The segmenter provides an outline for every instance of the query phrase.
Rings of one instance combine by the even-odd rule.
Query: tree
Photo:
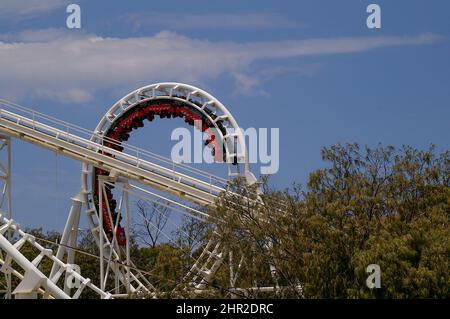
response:
[[[178,245],[191,254],[197,250],[205,241],[207,234],[210,229],[210,224],[206,220],[202,220],[199,218],[191,216],[184,216],[182,220],[181,224],[174,232],[174,236]]]
[[[170,216],[170,210],[169,206],[162,205],[154,202],[150,203],[146,201],[140,200],[137,203],[138,214],[142,217],[142,221],[135,223],[135,234],[137,238],[142,244],[150,246],[154,248],[157,244],[163,231],[166,226]]]
[[[265,284],[274,285],[274,281],[285,288],[270,296],[318,298],[388,298],[437,297],[444,298],[450,296],[450,279],[448,271],[450,252],[449,202],[450,190],[449,151],[437,155],[433,146],[428,151],[420,151],[407,146],[395,151],[394,147],[361,148],[356,144],[338,145],[322,149],[322,158],[329,163],[328,167],[311,172],[306,191],[297,186],[283,192],[269,189],[265,183],[262,197],[264,204],[246,199],[255,199],[255,191],[238,180],[233,189],[239,195],[225,194],[220,198],[217,210],[211,212],[212,220],[221,234],[223,244],[234,251],[245,252],[249,260],[241,271],[239,284],[248,287]],[[368,275],[365,271],[368,264],[380,264],[382,283],[381,289],[370,290],[364,283]],[[270,277],[264,264],[272,264],[277,270],[275,278]],[[228,282],[222,281],[221,285],[226,286]]]
[[[236,179],[219,198],[215,209],[209,208],[210,219],[207,223],[192,217],[184,218],[179,229],[172,234],[175,243],[161,242],[160,237],[169,217],[169,211],[144,202],[140,203],[143,220],[141,231],[147,236],[147,243],[135,236],[131,236],[131,258],[138,268],[145,271],[156,288],[162,292],[174,291],[173,295],[161,293],[161,297],[180,296],[193,297],[186,288],[184,277],[210,238],[221,241],[221,251],[228,252],[223,265],[217,272],[202,297],[229,297],[233,296],[287,298],[449,298],[450,294],[450,172],[449,150],[439,155],[433,146],[424,152],[406,146],[397,150],[393,147],[362,148],[356,144],[338,145],[322,149],[322,157],[327,166],[311,173],[306,188],[297,185],[282,191],[270,188],[268,180],[264,178],[260,194],[256,185],[248,186],[240,179]],[[82,275],[91,278],[95,285],[99,283],[99,268],[98,257],[98,249],[91,232],[80,232],[78,249],[90,254],[77,252],[75,262],[81,267]],[[381,271],[381,288],[371,290],[366,285],[366,267],[371,264],[379,264]],[[58,247],[50,242],[56,241],[60,234],[38,230],[26,230],[33,234],[40,243],[54,250]],[[38,253],[27,243],[21,251],[31,261]],[[254,288],[272,286],[275,292],[269,293],[254,289],[231,291],[233,287]],[[43,272],[49,274],[51,261],[44,261],[40,266]],[[98,297],[86,288],[81,297],[86,298]]]

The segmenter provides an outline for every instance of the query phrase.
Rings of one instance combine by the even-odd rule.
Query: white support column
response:
[[[128,189],[127,185],[124,185],[125,199],[125,205],[126,223],[125,227],[126,241],[126,255],[127,273],[127,277],[126,282],[127,280],[127,287],[126,285],[127,290],[127,294],[130,294],[130,284],[131,280],[130,269],[130,241],[129,230],[130,232],[129,225],[129,196]]]
[[[98,176],[98,198],[99,202],[98,217],[99,239],[98,241],[100,262],[100,278],[101,282],[100,287],[103,290],[107,289],[108,277],[114,273],[114,277],[111,277],[114,283],[114,291],[118,294],[122,285],[125,289],[127,294],[132,294],[135,290],[131,283],[135,281],[140,284],[139,280],[133,274],[131,268],[133,264],[130,257],[131,244],[130,246],[130,226],[128,185],[128,181],[119,179],[114,177]],[[112,212],[108,202],[103,201],[106,195],[106,186],[111,183],[115,183],[117,187],[122,187],[122,190],[118,214],[122,213],[125,220],[124,225],[126,241],[126,245],[123,249],[119,246],[117,238],[119,218],[113,224],[113,233],[112,238],[109,238],[103,228],[105,221],[105,217],[113,222]],[[120,259],[123,263],[117,264]],[[103,210],[107,213],[103,216]]]
[[[67,263],[73,263],[73,256],[74,252],[67,247],[72,247],[76,242],[79,221],[83,200],[83,195],[81,192],[72,198],[72,204],[66,224],[58,248],[56,256],[59,260],[63,260],[66,252],[68,253],[68,259]],[[55,276],[59,269],[59,266],[54,262],[50,274],[50,280]],[[68,260],[72,257],[72,261]],[[65,286],[65,290],[67,289]]]
[[[103,189],[104,187],[103,180],[100,176],[98,179],[98,206],[99,208],[98,213],[99,225],[98,223],[99,231],[99,254],[100,260],[99,264],[100,268],[100,289],[105,292],[104,267],[104,240],[103,217]]]
[[[2,157],[0,160],[0,179],[3,184],[1,197],[0,202],[0,210],[1,210],[7,213],[7,217],[10,221],[12,218],[12,209],[11,186],[11,138],[8,136],[0,135],[0,151],[6,151],[6,158]],[[5,276],[5,295],[6,299],[12,299],[12,277],[11,273],[6,273]],[[7,239],[11,242],[11,233],[9,230],[7,233]]]
[[[70,229],[70,233],[68,241],[68,247],[76,247],[77,245],[78,231],[80,218],[81,210],[82,205],[80,200],[80,202],[78,202],[73,211],[72,226]],[[75,260],[75,250],[67,247],[67,264],[73,265]],[[64,287],[64,292],[70,295],[72,289],[68,285],[68,277],[70,277],[70,274],[66,272],[65,276]]]

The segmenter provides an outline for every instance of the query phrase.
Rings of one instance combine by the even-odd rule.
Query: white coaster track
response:
[[[77,299],[81,294],[85,288],[91,289],[100,297],[104,299],[111,299],[111,294],[103,291],[91,283],[91,280],[82,276],[74,270],[72,266],[56,258],[51,250],[45,248],[37,242],[35,237],[22,231],[17,223],[3,216],[4,212],[0,212],[0,261],[1,271],[13,275],[21,280],[20,284],[16,288],[14,292],[16,298],[35,298],[37,292],[46,298],[52,298],[65,299],[72,298]],[[66,293],[56,285],[63,274],[69,275],[80,282],[80,285],[73,295]],[[39,268],[44,258],[48,258],[55,264],[59,266],[59,270],[53,276],[48,277],[41,272]],[[31,261],[22,254],[20,250],[27,242],[39,251],[38,255]],[[14,239],[14,244],[6,238],[6,234]],[[14,268],[12,264],[13,260],[21,269]],[[4,253],[6,257],[2,258]]]
[[[142,106],[166,101],[185,108],[194,110],[215,129],[215,133],[223,142],[227,162],[235,161],[237,167],[244,165],[241,173],[251,185],[256,180],[249,170],[245,140],[239,127],[229,111],[215,98],[198,88],[178,83],[160,83],[147,86],[130,93],[112,106],[101,120],[93,132],[9,102],[0,100],[0,132],[8,151],[8,163],[0,166],[4,172],[0,222],[0,270],[7,276],[7,288],[6,297],[11,297],[11,276],[18,278],[21,282],[12,293],[16,298],[31,298],[39,294],[45,298],[78,298],[85,287],[91,289],[101,298],[125,297],[131,294],[156,294],[154,287],[132,263],[129,255],[128,202],[129,180],[139,184],[149,186],[170,195],[196,204],[212,206],[218,195],[226,189],[227,180],[181,164],[177,164],[156,154],[123,143],[106,136],[125,115],[142,110]],[[56,254],[37,243],[34,237],[21,231],[11,218],[10,173],[10,137],[17,138],[82,162],[83,166],[80,192],[72,198],[72,205],[58,250]],[[89,227],[100,250],[100,287],[95,286],[72,267],[75,251],[69,248],[76,246],[79,221],[83,208],[86,215]],[[185,277],[185,282],[195,289],[204,289],[222,263],[225,252],[220,250],[220,245],[211,240]],[[127,221],[125,247],[119,244],[117,233],[119,226],[112,216],[114,212],[104,200],[108,194],[106,185],[113,183],[123,185],[125,204],[119,209],[124,209]],[[73,294],[66,280],[62,290],[56,284],[63,273],[80,281],[81,285]],[[40,251],[39,255],[31,261],[25,258],[20,249],[26,241]],[[50,258],[53,263],[50,275],[46,276],[39,269],[39,264],[44,257]],[[115,295],[105,291],[109,272],[114,274],[116,285]],[[115,231],[108,235],[105,231],[105,215]],[[97,169],[107,172],[107,176],[95,174]],[[127,287],[125,293],[121,293],[117,286]],[[234,176],[240,173],[233,173],[230,164],[229,175]],[[12,264],[19,266],[19,270],[13,269]]]

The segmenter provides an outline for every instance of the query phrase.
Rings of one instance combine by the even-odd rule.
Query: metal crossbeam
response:
[[[4,212],[0,212],[0,225],[6,227],[8,231],[14,232],[15,237],[19,238],[14,244],[2,234],[0,234],[0,249],[3,253],[4,258],[0,260],[1,271],[10,273],[17,277],[21,280],[19,285],[15,289],[13,293],[17,298],[35,298],[38,293],[47,298],[68,299],[72,297],[78,297],[81,292],[80,290],[76,296],[71,296],[58,287],[56,284],[63,272],[67,273],[84,284],[83,288],[88,287],[98,294],[101,298],[106,299],[111,298],[111,294],[104,292],[74,270],[71,265],[63,262],[54,256],[51,250],[45,248],[36,241],[35,237],[22,231],[19,227],[17,223],[3,216]],[[44,257],[49,258],[52,262],[57,263],[61,270],[57,276],[49,278],[40,271],[39,267]],[[20,250],[24,243],[28,243],[40,252],[33,261],[28,260],[21,252]],[[13,269],[11,264],[13,261],[25,271],[21,272]]]

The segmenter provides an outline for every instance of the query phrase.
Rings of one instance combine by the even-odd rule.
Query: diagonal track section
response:
[[[38,121],[0,108],[0,131],[4,133],[81,161],[112,172],[119,172],[123,176],[141,184],[145,184],[180,198],[202,205],[212,205],[217,196],[226,188],[216,186],[211,180],[208,182],[179,172],[138,157],[112,149],[103,145],[103,141],[95,142],[71,132],[68,126],[66,131],[45,124]]]

